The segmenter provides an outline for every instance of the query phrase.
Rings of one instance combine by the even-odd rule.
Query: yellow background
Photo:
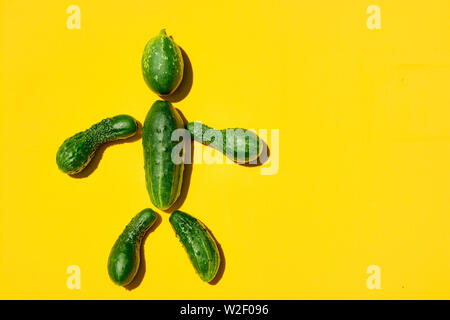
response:
[[[162,299],[265,298],[269,299],[338,298],[450,298],[450,42],[450,5],[448,1],[379,0],[375,1],[86,1],[2,1],[1,11],[0,236],[0,299]],[[55,152],[64,139],[106,117],[126,112],[142,122],[157,96],[148,89],[141,75],[140,60],[145,43],[164,27],[187,54],[193,67],[193,85],[187,98],[174,104],[190,120],[200,120],[216,128],[237,127],[280,130],[279,172],[275,175],[260,175],[261,167],[249,168],[237,165],[194,165],[188,195],[181,209],[204,221],[221,244],[227,261],[222,279],[215,286],[200,281],[169,224],[167,213],[161,212],[162,222],[145,241],[146,274],[139,287],[130,291],[113,284],[108,277],[106,264],[110,248],[131,217],[145,207],[152,207],[145,186],[141,140],[107,147],[97,168],[88,178],[76,179],[59,172],[55,162]],[[66,8],[73,3],[81,8],[81,30],[68,30]],[[368,30],[366,8],[373,3],[381,8],[381,30]],[[368,290],[366,267],[374,264],[381,268],[381,290]],[[81,290],[69,290],[66,285],[68,265],[81,267]]]

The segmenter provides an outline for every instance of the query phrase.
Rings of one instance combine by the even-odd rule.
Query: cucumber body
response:
[[[157,100],[152,106],[146,117],[143,127],[142,133],[144,154],[144,166],[147,189],[152,203],[158,208],[164,210],[169,208],[176,200],[180,194],[183,177],[184,163],[176,164],[171,159],[172,150],[179,142],[171,140],[172,132],[176,129],[184,128],[183,120],[178,113],[168,101]]]
[[[84,169],[94,156],[95,152],[99,146],[107,142],[123,139],[133,136],[137,132],[138,125],[135,119],[127,115],[119,115],[114,117],[105,119],[86,130],[78,133],[64,141],[57,151],[56,160],[59,169],[65,173],[71,174],[75,174]]]
[[[199,122],[189,122],[186,127],[193,139],[205,145],[211,146],[225,154],[226,156],[234,161],[241,163],[246,163],[257,160],[262,151],[263,145],[260,141],[259,137],[254,132],[240,128],[233,128],[217,130]],[[218,135],[222,139],[217,139]]]
[[[146,208],[135,216],[126,227],[120,236],[119,236],[111,250],[108,261],[108,272],[112,281],[118,285],[124,286],[130,283],[133,279],[138,271],[140,260],[140,250],[142,239],[146,233],[156,220],[157,215],[153,210]]]
[[[209,282],[213,280],[219,268],[220,262],[220,256],[216,242],[205,226],[198,220],[186,213],[177,210],[172,213],[169,220],[173,227],[177,236],[183,245],[196,271],[202,280]]]
[[[166,32],[163,28],[159,34],[159,35],[151,39],[146,45],[143,54],[141,63],[144,79],[151,90],[160,95],[167,95],[175,91],[181,82],[183,75],[183,70],[184,66],[182,54],[180,49],[175,42],[171,38],[167,36]]]

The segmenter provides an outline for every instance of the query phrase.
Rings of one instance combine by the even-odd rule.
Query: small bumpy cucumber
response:
[[[247,163],[257,160],[262,151],[263,145],[260,141],[259,137],[252,131],[240,128],[232,128],[220,130],[215,129],[199,122],[191,122],[187,124],[187,129],[193,139],[201,143],[212,147],[222,152],[229,158],[239,163]]]
[[[119,115],[114,117],[105,119],[86,130],[78,133],[64,141],[57,151],[56,160],[59,169],[65,173],[70,174],[76,174],[85,168],[94,156],[96,151],[99,146],[107,142],[123,139],[133,136],[137,132],[138,125],[135,119],[127,115]]]
[[[200,221],[185,213],[177,210],[172,213],[169,220],[173,227],[177,236],[180,240],[186,250],[191,261],[196,271],[202,280],[209,282],[213,280],[219,268],[220,262],[220,256],[216,242],[206,228]]]
[[[108,261],[108,272],[112,281],[118,285],[125,286],[131,282],[135,276],[138,270],[140,262],[140,250],[141,242],[146,233],[156,220],[157,214],[152,210],[147,208],[136,215],[130,222],[116,241],[110,253]]]
[[[144,79],[151,90],[160,95],[168,95],[175,91],[181,82],[183,75],[183,70],[184,66],[182,54],[180,49],[172,39],[173,38],[167,36],[165,29],[162,29],[159,35],[153,38],[146,44],[141,61]]]
[[[179,143],[176,141],[172,141],[172,132],[177,129],[183,128],[184,124],[182,118],[168,101],[158,100],[153,104],[148,113],[144,123],[142,132],[144,155],[144,166],[147,189],[153,204],[158,208],[164,210],[169,208],[176,200],[180,194],[183,177],[184,163],[176,164],[172,161],[171,155],[173,148]]]

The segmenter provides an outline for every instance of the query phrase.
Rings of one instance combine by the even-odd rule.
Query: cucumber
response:
[[[218,150],[234,161],[240,163],[244,163],[253,162],[257,160],[261,153],[263,148],[263,143],[255,133],[246,129],[238,128],[231,128],[219,130],[210,127],[200,122],[189,122],[186,127],[193,139],[201,143],[212,147]]]
[[[183,245],[196,271],[202,280],[209,282],[213,280],[220,266],[220,256],[216,242],[205,226],[198,220],[186,213],[177,210],[172,213],[169,220],[177,236]]]
[[[119,115],[114,117],[105,119],[86,130],[78,133],[64,141],[57,151],[56,160],[59,169],[65,173],[70,174],[75,174],[81,171],[86,167],[93,157],[98,147],[107,142],[128,138],[132,136],[137,132],[138,124],[135,119],[128,115]]]
[[[148,208],[143,210],[134,217],[119,236],[111,250],[108,260],[108,272],[110,277],[113,282],[120,286],[125,286],[131,282],[135,276],[138,270],[140,262],[140,253],[141,241],[149,229],[154,223],[158,215],[152,210]]]
[[[144,164],[146,183],[147,189],[152,203],[158,208],[162,210],[168,209],[176,200],[180,194],[183,177],[184,163],[176,164],[171,159],[172,150],[179,142],[171,140],[172,132],[177,129],[184,128],[184,124],[182,118],[168,101],[158,100],[153,104],[148,113],[144,123],[142,132],[144,155]]]
[[[180,49],[171,37],[167,36],[165,29],[160,31],[159,35],[149,40],[145,47],[141,62],[144,79],[150,89],[159,95],[168,95],[175,91],[180,84],[183,77],[183,70],[184,66],[182,54]]]

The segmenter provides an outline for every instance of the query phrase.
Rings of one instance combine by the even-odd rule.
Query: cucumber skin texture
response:
[[[209,282],[213,280],[216,275],[220,265],[220,254],[216,242],[205,226],[198,220],[186,213],[177,210],[172,213],[169,220],[177,236],[183,245],[196,271],[202,280]]]
[[[159,35],[149,40],[145,47],[141,62],[142,70],[145,81],[152,91],[160,95],[169,95],[175,91],[182,81],[184,65],[182,54],[180,49],[172,39],[167,36],[165,29],[162,29]]]
[[[57,151],[56,160],[59,169],[65,173],[70,174],[76,174],[83,170],[91,160],[99,146],[107,142],[128,138],[132,136],[137,132],[138,126],[137,121],[129,115],[119,115],[114,117],[105,119],[86,130],[78,133],[64,141]]]
[[[147,208],[138,213],[130,222],[118,238],[111,250],[108,260],[108,272],[111,280],[118,285],[124,286],[130,283],[134,278],[138,270],[140,262],[140,249],[142,240],[149,229],[154,223],[156,221],[157,215],[152,209]]]
[[[199,122],[191,122],[186,125],[186,127],[193,139],[205,145],[211,146],[225,154],[226,156],[234,161],[241,163],[246,163],[257,160],[261,153],[263,146],[258,136],[252,131],[246,131],[246,129],[238,128],[231,128],[219,130],[209,127],[209,126]],[[222,135],[222,143],[213,139],[205,139],[204,134],[209,130],[213,130]],[[243,131],[237,131],[234,137],[234,145],[231,141],[227,141],[227,137],[226,130],[243,130],[244,134],[238,134]],[[245,150],[245,152],[241,151]]]
[[[147,189],[152,203],[158,208],[162,210],[168,209],[176,200],[180,194],[183,177],[184,163],[176,165],[172,161],[171,157],[172,149],[179,143],[176,141],[171,141],[172,132],[176,129],[184,128],[184,124],[182,119],[178,113],[168,101],[157,100],[151,107],[147,115],[143,126],[142,135],[142,140],[144,152],[144,166]]]

